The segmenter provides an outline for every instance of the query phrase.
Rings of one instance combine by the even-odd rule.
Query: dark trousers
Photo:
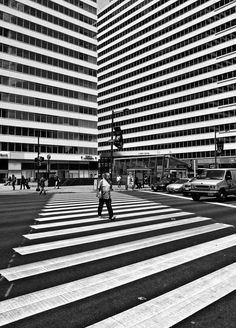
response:
[[[105,203],[109,214],[109,216],[110,220],[113,216],[113,210],[111,204],[111,199],[105,199],[101,198],[99,199],[98,212],[98,216],[101,216],[103,208],[104,203]]]

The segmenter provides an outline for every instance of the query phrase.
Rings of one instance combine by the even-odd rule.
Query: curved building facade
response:
[[[235,1],[190,0],[168,1],[157,0],[129,1],[116,0],[98,14],[98,127],[99,131],[98,148],[101,155],[109,157],[111,145],[111,113],[115,113],[114,126],[119,125],[123,132],[124,145],[121,151],[114,149],[114,158],[121,158],[133,156],[172,156],[187,163],[194,162],[197,167],[208,167],[212,165],[225,166],[236,166],[236,27],[236,12]],[[217,149],[218,141],[223,141],[223,152]]]
[[[39,163],[39,173],[44,175],[50,172],[58,175],[62,178],[82,178],[92,176],[97,170],[97,46],[96,33],[97,5],[95,0],[78,1],[74,0],[56,1],[34,0],[30,1],[0,0],[0,7],[1,33],[0,50],[1,54],[0,65],[1,76],[0,97],[0,179],[4,180],[8,175],[14,174],[18,177],[22,174],[28,178],[37,176],[37,156],[45,160]]]

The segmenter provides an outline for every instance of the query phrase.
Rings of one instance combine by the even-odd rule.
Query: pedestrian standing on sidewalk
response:
[[[15,190],[16,180],[16,178],[14,174],[12,176],[12,184],[13,190]]]
[[[105,173],[103,176],[102,180],[99,181],[97,192],[97,197],[99,198],[98,213],[98,217],[101,218],[102,216],[102,212],[104,203],[106,204],[109,215],[109,219],[113,221],[117,218],[113,215],[113,211],[111,203],[112,202],[111,197],[111,188],[110,177],[109,173]]]
[[[23,174],[21,177],[21,181],[20,190],[25,189],[25,182],[26,180]]]
[[[54,177],[55,181],[55,188],[59,189],[59,185],[60,181],[59,177],[57,175]]]
[[[121,189],[121,179],[122,179],[120,175],[118,175],[116,179],[117,181],[118,189]]]

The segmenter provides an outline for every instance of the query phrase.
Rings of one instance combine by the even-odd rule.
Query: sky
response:
[[[109,4],[109,0],[97,0],[98,7],[98,11],[102,10],[101,9]]]

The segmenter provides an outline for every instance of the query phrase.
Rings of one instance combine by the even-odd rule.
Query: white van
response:
[[[210,169],[206,170],[205,175],[203,178],[195,180],[191,183],[191,188],[190,192],[193,200],[198,201],[201,196],[216,197],[218,200],[223,201],[226,199],[227,195],[236,195],[236,168],[225,168],[223,169]]]

